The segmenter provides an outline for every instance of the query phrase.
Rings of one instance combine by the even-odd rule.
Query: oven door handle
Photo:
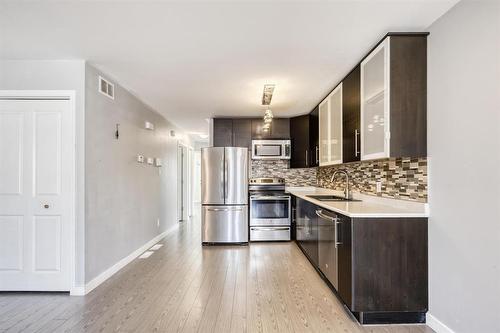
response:
[[[269,231],[286,230],[290,230],[290,227],[256,227],[251,227],[250,230],[255,231]]]
[[[251,196],[250,199],[253,200],[275,200],[286,199],[286,200],[290,199],[290,196]]]

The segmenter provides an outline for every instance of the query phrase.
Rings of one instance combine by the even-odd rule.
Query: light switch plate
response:
[[[147,164],[152,165],[153,165],[154,161],[155,160],[151,157],[148,157],[147,160]]]
[[[157,167],[161,167],[162,165],[162,160],[159,158],[155,158],[155,166]]]

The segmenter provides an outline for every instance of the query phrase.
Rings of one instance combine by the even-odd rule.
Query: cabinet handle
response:
[[[319,163],[319,146],[317,146],[315,147],[316,159],[316,163]]]
[[[336,222],[337,219],[335,217],[331,217],[326,215],[321,211],[323,210],[316,210],[315,212],[317,216],[326,220],[328,220],[332,222]]]
[[[339,240],[338,224],[339,226],[341,223],[339,219],[337,217],[335,220],[335,248],[339,248],[337,247],[343,243]]]
[[[308,151],[306,148],[305,153],[305,165],[308,166]]]
[[[358,129],[355,129],[354,134],[355,151],[355,156],[357,157],[359,155],[358,144],[358,137],[360,133]]]

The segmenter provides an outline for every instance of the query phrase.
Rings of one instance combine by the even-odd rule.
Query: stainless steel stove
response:
[[[291,233],[291,196],[285,193],[285,182],[283,178],[254,178],[249,180],[250,204],[250,241],[289,241]]]

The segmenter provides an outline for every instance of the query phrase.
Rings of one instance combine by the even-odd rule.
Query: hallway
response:
[[[201,247],[200,228],[198,218],[182,223],[178,229],[159,242],[164,245],[146,259],[136,259],[85,297],[70,297],[65,294],[37,293],[0,293],[0,332],[267,332],[362,332],[385,333],[421,333],[434,331],[423,325],[371,326],[363,327],[354,322],[344,310],[341,304],[320,278],[294,243],[254,243],[247,247]]]

